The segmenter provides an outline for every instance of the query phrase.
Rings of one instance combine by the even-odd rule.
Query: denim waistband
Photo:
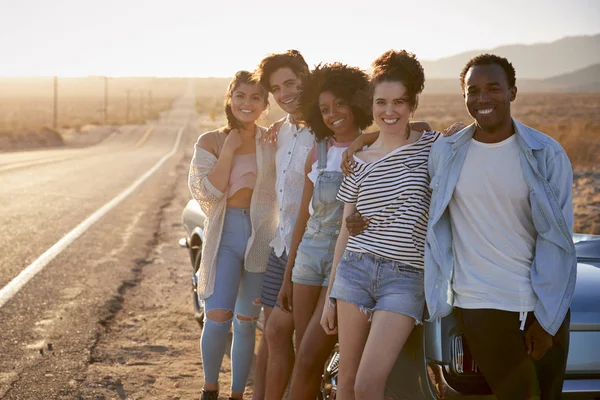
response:
[[[246,216],[250,214],[250,208],[237,208],[227,207],[226,210],[226,215],[235,216]]]
[[[252,232],[252,227],[251,223],[250,212],[248,208],[233,208],[227,207],[224,217],[223,228],[223,232],[228,232],[228,239],[238,242],[243,244],[244,248]]]
[[[341,219],[335,222],[331,221],[328,223],[322,223],[316,219],[310,218],[307,222],[307,230],[317,233],[321,232],[331,234],[338,234],[341,227]]]
[[[417,267],[410,264],[402,261],[394,260],[384,257],[368,252],[359,252],[351,250],[346,250],[346,252],[350,253],[353,258],[360,260],[364,258],[368,259],[373,262],[384,263],[388,263],[393,264],[397,266],[405,266],[419,270],[423,270],[423,268]]]

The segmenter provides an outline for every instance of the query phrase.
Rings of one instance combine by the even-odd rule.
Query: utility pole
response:
[[[53,114],[53,129],[57,130],[58,126],[58,77],[54,75],[54,93]]]
[[[129,123],[130,121],[130,109],[131,111],[130,104],[130,99],[131,89],[127,89],[126,91],[127,97],[127,110],[126,123]]]
[[[151,115],[152,113],[152,90],[149,90],[148,93],[148,111]]]
[[[143,90],[140,90],[139,95],[139,108],[140,122],[141,124],[144,118],[143,101]]]
[[[104,123],[107,124],[108,120],[108,77],[105,76],[104,79]]]

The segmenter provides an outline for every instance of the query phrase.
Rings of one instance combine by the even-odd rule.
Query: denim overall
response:
[[[317,151],[318,157],[317,168],[318,174],[314,186],[312,201],[313,213],[307,222],[307,226],[298,250],[292,276],[292,282],[313,286],[327,286],[329,282],[329,277],[331,270],[334,250],[341,226],[343,213],[344,203],[336,199],[338,191],[343,180],[343,173],[336,171],[326,171],[327,161],[327,140],[317,142]]]

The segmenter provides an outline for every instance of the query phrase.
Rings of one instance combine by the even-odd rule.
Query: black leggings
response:
[[[531,399],[554,400],[561,398],[562,387],[565,374],[569,343],[570,312],[568,312],[565,319],[553,339],[553,346],[540,361],[534,361],[527,353],[525,342],[525,331],[536,321],[533,312],[528,313],[524,331],[520,331],[519,313],[489,309],[467,309],[455,308],[455,314],[473,357],[498,400],[527,400]]]

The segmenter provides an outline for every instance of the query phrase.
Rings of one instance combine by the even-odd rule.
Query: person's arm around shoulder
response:
[[[410,129],[415,131],[422,132],[431,131],[433,130],[429,123],[425,121],[409,121]]]
[[[362,150],[366,146],[370,146],[376,141],[379,136],[379,131],[375,132],[369,133],[364,133],[356,138],[351,144],[342,154],[342,159],[341,166],[342,172],[345,176],[351,174],[354,170],[354,164],[353,158],[354,154]]]
[[[298,248],[302,240],[306,228],[307,222],[310,217],[309,209],[309,205],[312,200],[314,188],[312,181],[308,178],[308,174],[311,172],[313,163],[313,150],[308,155],[305,162],[305,180],[300,207],[292,235],[289,253],[281,289],[278,295],[278,300],[281,310],[285,312],[292,312],[292,295],[293,291],[292,278],[292,271],[294,266]]]
[[[271,143],[275,143],[277,140],[278,135],[281,127],[285,121],[287,117],[282,117],[282,118],[276,121],[267,129],[266,134],[264,137],[266,142]]]
[[[424,121],[410,121],[410,129],[415,131],[422,132],[428,132],[433,131],[433,129],[428,122]],[[456,122],[444,129],[445,130],[441,133],[445,136],[450,136],[464,128],[466,125],[461,122]]]
[[[358,152],[366,146],[372,145],[377,139],[379,135],[379,131],[375,132],[369,133],[364,133],[354,140],[350,146],[342,154],[342,163],[341,167],[344,175],[347,175],[353,172],[355,164],[353,160],[354,154]],[[410,124],[411,130],[422,132],[427,132],[432,131],[432,127],[426,121],[412,121]],[[445,129],[442,133],[443,136],[451,136],[458,132],[467,126],[461,122],[456,122]]]
[[[465,128],[467,127],[467,125],[461,122],[456,122],[451,125],[447,127],[441,132],[443,137],[444,136],[451,136],[459,132]]]

